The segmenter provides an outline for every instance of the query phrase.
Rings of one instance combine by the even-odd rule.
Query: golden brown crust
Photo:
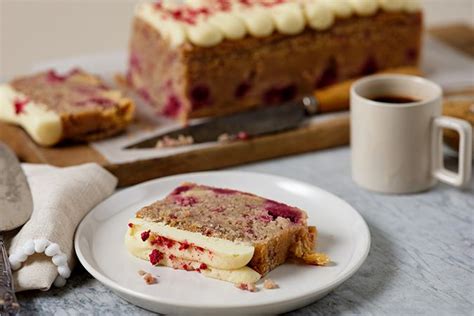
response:
[[[127,98],[121,98],[115,107],[113,107],[101,110],[84,112],[75,114],[62,114],[61,117],[63,129],[62,140],[84,141],[89,142],[109,137],[121,132],[126,128],[133,119],[135,108],[134,102]]]
[[[288,258],[293,257],[293,249],[300,239],[305,239],[307,231],[304,227],[296,226],[291,228],[272,238],[268,239],[265,243],[257,244],[255,246],[254,256],[248,265],[250,267],[262,275],[266,274],[278,266],[286,262]]]

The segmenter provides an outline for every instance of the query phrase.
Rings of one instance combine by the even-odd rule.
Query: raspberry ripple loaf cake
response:
[[[162,265],[190,271],[199,271],[205,276],[235,283],[254,283],[262,276],[291,258],[315,265],[325,265],[329,259],[323,254],[315,253],[316,228],[307,226],[307,215],[303,210],[251,194],[234,190],[217,188],[191,183],[184,183],[163,199],[143,208],[136,213],[136,217],[129,221],[125,241],[130,254],[149,261],[154,265]]]
[[[422,17],[419,0],[191,0],[178,5],[176,1],[163,1],[141,4],[136,9],[131,39],[127,82],[160,114],[182,120],[197,117],[222,115],[240,111],[260,105],[278,104],[298,98],[335,83],[389,69],[417,65],[420,54],[420,42],[422,30]]]
[[[64,140],[81,141],[91,141],[107,137],[118,133],[126,128],[133,118],[135,106],[133,102],[127,98],[118,90],[109,89],[99,77],[87,73],[79,69],[74,69],[65,74],[59,74],[53,70],[15,79],[8,84],[0,85],[0,120],[22,126],[35,142],[44,146],[52,146]]]

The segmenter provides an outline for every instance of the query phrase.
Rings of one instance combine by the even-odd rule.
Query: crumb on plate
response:
[[[279,285],[271,279],[266,279],[265,278],[263,287],[266,289],[274,289],[279,288]]]
[[[257,287],[256,287],[255,283],[239,283],[234,285],[241,290],[243,290],[251,292],[255,292],[257,291]]]
[[[303,259],[305,263],[314,265],[321,266],[327,265],[330,261],[330,260],[329,256],[323,253],[312,253],[308,254],[305,254],[302,259]]]
[[[158,281],[156,277],[149,273],[145,273],[143,276],[143,278],[148,285],[150,285],[158,283]]]

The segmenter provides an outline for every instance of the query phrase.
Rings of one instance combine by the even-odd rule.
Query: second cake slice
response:
[[[45,146],[51,146],[65,140],[80,141],[92,141],[114,135],[125,129],[133,119],[135,106],[133,102],[120,91],[109,88],[99,77],[88,73],[80,69],[73,69],[67,73],[60,74],[53,70],[18,78],[5,85],[0,85],[0,120],[19,125],[24,128],[36,143]]]

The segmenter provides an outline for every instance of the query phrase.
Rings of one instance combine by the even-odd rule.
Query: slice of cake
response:
[[[81,141],[90,141],[111,136],[125,129],[132,119],[134,114],[134,104],[119,91],[110,88],[98,77],[87,73],[79,69],[74,69],[66,74],[59,74],[53,70],[15,79],[8,84],[0,85],[0,120],[20,125],[24,128],[34,141],[41,145],[48,146],[54,145],[64,140]]]
[[[221,115],[240,111],[260,105],[271,105],[285,102],[310,94],[315,90],[350,79],[384,70],[405,66],[416,66],[419,62],[422,27],[422,17],[419,0],[196,0],[188,0],[181,4],[177,1],[163,1],[141,4],[136,9],[130,45],[129,67],[127,77],[129,84],[150,103],[159,114],[184,120],[195,117]]]
[[[149,261],[154,265],[163,265],[190,271],[198,271],[209,277],[237,283],[254,283],[261,277],[290,258],[299,259],[309,264],[324,265],[328,260],[325,255],[314,253],[316,228],[307,226],[307,215],[303,210],[251,194],[234,190],[217,188],[189,183],[185,183],[176,189],[165,198],[143,208],[136,213],[136,217],[129,221],[125,242],[130,253],[138,257]]]

